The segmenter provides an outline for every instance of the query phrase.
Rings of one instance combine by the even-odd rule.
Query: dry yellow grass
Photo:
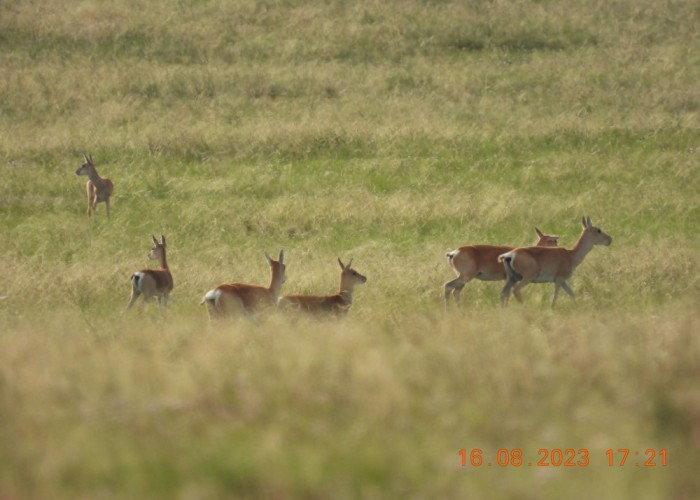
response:
[[[488,2],[191,2],[31,1],[0,5],[0,496],[11,498],[297,498],[417,498],[454,496],[504,498],[696,498],[700,489],[695,470],[700,457],[700,403],[695,389],[700,358],[696,304],[700,297],[698,136],[699,12],[694,2]],[[584,214],[615,238],[612,247],[594,250],[570,280],[578,302],[565,298],[551,311],[551,285],[528,287],[524,306],[498,308],[499,283],[469,283],[460,310],[443,311],[442,284],[453,277],[444,252],[468,243],[529,244],[534,224],[573,246]],[[269,278],[262,251],[287,253],[287,293],[329,293],[337,288],[337,258],[350,259],[367,278],[345,322],[283,318],[211,325],[199,303],[204,292],[223,280],[266,284]],[[126,316],[130,273],[146,266],[151,234],[166,234],[175,286],[165,320],[154,309]],[[540,449],[589,449],[589,467],[460,467],[459,450],[477,448],[493,461],[499,449],[522,449],[530,461]],[[84,182],[73,174],[84,152],[92,154],[99,172],[115,181],[111,219],[84,217]],[[668,450],[667,467],[608,466],[605,449]]]

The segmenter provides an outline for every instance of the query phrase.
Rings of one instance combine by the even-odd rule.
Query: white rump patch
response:
[[[499,258],[500,261],[504,261],[506,258],[510,258],[512,263],[513,260],[514,262],[515,252],[511,251],[500,255]]]
[[[221,291],[217,289],[214,289],[207,292],[204,297],[204,301],[212,303],[216,303],[216,302],[221,295]]]
[[[142,290],[142,286],[144,274],[143,272],[134,272],[132,276],[132,286],[134,286],[140,293]]]

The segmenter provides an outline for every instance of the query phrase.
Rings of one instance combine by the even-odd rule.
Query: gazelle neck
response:
[[[347,279],[345,275],[341,273],[341,277],[339,294],[348,304],[352,303],[352,295],[354,286],[354,282],[350,279]]]
[[[273,295],[275,300],[279,299],[282,285],[283,285],[282,280],[280,274],[280,270],[276,268],[272,268],[272,275],[270,284],[268,288]]]
[[[166,250],[164,247],[161,252],[158,253],[158,257],[161,267],[161,269],[168,270],[169,270],[168,267],[166,255]]]
[[[583,261],[586,256],[592,249],[594,245],[591,240],[588,236],[589,235],[588,231],[584,229],[581,234],[576,244],[570,251],[572,255],[573,259],[573,266],[576,267]]]

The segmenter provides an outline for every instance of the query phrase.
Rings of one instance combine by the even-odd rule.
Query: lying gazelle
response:
[[[339,293],[332,295],[317,296],[307,295],[290,295],[282,297],[279,304],[280,307],[290,310],[295,310],[315,314],[331,313],[339,316],[347,314],[352,304],[352,295],[355,284],[364,284],[368,279],[351,267],[352,263],[352,258],[346,266],[338,257],[338,262],[341,268]]]
[[[450,264],[459,277],[444,284],[445,307],[448,307],[450,294],[454,296],[455,301],[459,306],[459,297],[464,286],[473,279],[488,281],[494,281],[505,280],[507,276],[504,267],[498,260],[498,256],[514,249],[512,246],[470,245],[461,247],[446,254]],[[535,246],[557,247],[559,236],[547,235],[535,228],[538,239]]]
[[[572,249],[558,248],[529,247],[515,249],[499,256],[498,260],[503,264],[508,277],[506,284],[501,292],[501,302],[503,306],[507,305],[511,289],[517,300],[522,303],[521,290],[531,282],[540,283],[554,282],[555,288],[552,303],[553,308],[557,299],[559,288],[563,288],[566,293],[573,298],[574,294],[566,281],[595,245],[602,245],[609,246],[613,239],[600,229],[592,225],[590,218],[585,216],[582,220],[583,230],[576,244]]]
[[[131,277],[132,290],[130,299],[127,309],[131,308],[139,296],[143,294],[142,308],[151,298],[156,297],[160,308],[163,312],[167,306],[169,295],[172,290],[174,285],[172,276],[168,267],[166,255],[166,241],[163,235],[160,242],[152,234],[153,246],[147,257],[152,260],[158,260],[160,264],[160,269],[145,269],[134,273]]]
[[[76,175],[81,176],[88,176],[89,179],[86,184],[88,203],[88,208],[87,215],[91,216],[92,212],[96,212],[96,206],[98,202],[104,202],[106,206],[106,211],[108,218],[110,214],[110,203],[109,199],[113,190],[113,184],[111,180],[107,178],[100,177],[97,172],[94,166],[93,160],[91,155],[84,155],[85,162],[75,171]]]
[[[271,278],[270,285],[266,288],[262,286],[237,283],[227,283],[219,285],[205,294],[201,304],[206,305],[211,319],[237,314],[250,316],[263,309],[276,306],[279,300],[282,285],[286,280],[284,258],[284,253],[282,249],[276,262],[265,251],[265,256],[271,269]]]

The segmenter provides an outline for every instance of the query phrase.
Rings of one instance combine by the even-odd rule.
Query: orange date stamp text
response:
[[[625,448],[609,449],[599,456],[592,456],[586,448],[569,448],[565,449],[555,448],[538,448],[536,455],[524,453],[522,449],[518,448],[507,449],[502,447],[494,452],[486,452],[478,447],[471,449],[460,449],[459,454],[462,467],[471,467],[475,468],[484,467],[586,467],[594,463],[600,463],[612,467],[623,467],[627,466],[638,467],[667,467],[667,450],[648,448],[641,450],[637,450]]]

